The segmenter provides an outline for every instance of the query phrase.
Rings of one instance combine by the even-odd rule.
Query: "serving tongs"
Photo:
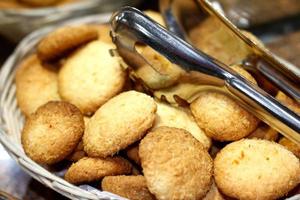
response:
[[[185,72],[185,78],[196,80],[197,85],[203,86],[203,90],[217,90],[233,98],[243,107],[263,121],[283,134],[290,139],[300,144],[300,117],[292,111],[285,107],[270,95],[255,85],[251,83],[224,64],[200,51],[169,31],[168,31],[135,8],[125,7],[114,13],[111,19],[111,36],[117,48],[117,52],[113,52],[114,56],[120,55],[127,61],[138,59],[148,61],[144,58],[141,59],[141,54],[136,50],[136,46],[140,44],[147,45],[174,64],[181,67]],[[164,74],[164,71],[151,66],[159,73]],[[137,69],[133,68],[131,70],[135,71]],[[142,77],[136,77],[138,80]]]
[[[223,15],[219,5],[215,0],[160,0],[160,10],[166,23],[167,28],[179,37],[192,44],[193,42],[190,33],[195,27],[203,30],[208,29],[212,30],[209,34],[214,34],[216,31],[219,37],[214,37],[213,42],[223,44],[223,48],[218,50],[228,52],[228,55],[238,54],[240,52],[232,52],[231,49],[226,46],[229,42],[230,46],[245,48],[251,53],[245,58],[236,57],[236,59],[230,63],[225,59],[217,56],[215,58],[228,65],[239,64],[251,71],[251,73],[257,77],[263,78],[263,81],[269,82],[278,89],[282,91],[295,100],[300,103],[300,69],[288,63],[283,63],[282,59],[279,58],[273,54],[267,49],[256,41],[251,39],[241,31]],[[206,52],[204,46],[196,46],[202,51]],[[201,41],[202,35],[197,35]],[[209,53],[210,56],[214,57],[213,53]],[[225,45],[224,42],[224,38],[226,38]]]

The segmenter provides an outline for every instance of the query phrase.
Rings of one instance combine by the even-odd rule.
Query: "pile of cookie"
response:
[[[65,5],[63,4],[74,2],[79,0],[0,0],[0,9],[8,9],[12,8],[16,9],[27,8],[33,8],[49,6],[54,6]]]
[[[18,104],[26,119],[21,138],[25,153],[34,161],[44,166],[48,166],[67,161],[71,165],[67,168],[64,179],[73,184],[91,184],[102,190],[111,192],[130,199],[159,199],[163,200],[178,199],[225,199],[229,197],[240,199],[276,199],[284,196],[300,183],[300,147],[280,135],[241,107],[232,99],[219,93],[207,91],[199,93],[197,99],[185,107],[176,107],[160,101],[152,96],[138,82],[132,81],[121,57],[111,56],[110,49],[116,49],[109,36],[109,27],[105,25],[82,25],[62,27],[44,37],[37,46],[36,52],[23,60],[18,67],[16,73],[16,93]],[[139,46],[138,50],[153,66],[162,67],[167,71],[173,69],[168,75],[162,75],[148,66],[140,66],[136,73],[149,85],[156,90],[168,89],[177,85],[176,81],[183,73],[180,68],[171,64],[147,47]],[[276,97],[296,112],[300,113],[300,106],[281,92]],[[240,66],[231,66],[234,70],[256,85],[256,80]],[[163,21],[157,12],[145,12],[150,16],[163,25]]]

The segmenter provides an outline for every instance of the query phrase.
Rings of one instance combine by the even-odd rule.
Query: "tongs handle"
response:
[[[226,92],[240,102],[242,106],[259,118],[283,134],[287,137],[300,144],[300,117],[292,111],[284,106],[267,93],[255,85],[245,79],[223,64],[200,51],[165,29],[136,9],[129,7],[125,7],[114,14],[111,19],[112,31],[112,37],[120,53],[125,52],[137,53],[134,47],[135,43],[143,43],[149,46],[167,58],[171,62],[180,66],[188,72],[193,71],[206,76],[212,84],[220,88],[224,87]]]

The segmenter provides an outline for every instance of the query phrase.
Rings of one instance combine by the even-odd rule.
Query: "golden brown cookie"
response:
[[[205,131],[206,135],[216,140],[221,141],[231,141],[238,140],[248,135],[255,130],[258,124],[259,120],[247,111],[238,105],[234,100],[227,96],[221,93],[205,91],[200,93],[198,98],[194,101],[192,103],[190,107],[193,115],[196,121],[200,127]]]
[[[140,162],[140,158],[138,153],[139,149],[139,144],[134,144],[130,146],[126,149],[126,154],[129,159],[133,161],[138,165],[142,164]]]
[[[145,94],[134,91],[128,91],[120,94],[111,99],[101,107],[97,111],[92,117],[87,125],[87,127],[83,137],[84,149],[90,157],[105,157],[113,155],[120,150],[124,149],[131,144],[141,139],[145,135],[147,130],[152,126],[155,118],[156,106],[154,99]]]
[[[25,152],[32,160],[42,164],[54,164],[64,159],[76,148],[82,137],[84,129],[84,124],[83,117],[79,109],[70,103],[57,101],[52,101],[38,108],[36,112],[30,115],[27,119],[24,126],[21,137],[22,144]]]
[[[300,182],[299,172],[300,174],[300,164],[298,159],[289,151],[280,145],[276,143],[265,140],[248,139],[244,139],[239,141],[231,143],[224,147],[218,154],[214,161],[214,170],[215,180],[218,187],[225,195],[242,200],[263,200],[276,199],[283,196]]]
[[[159,89],[168,87],[176,83],[180,76],[183,72],[177,65],[173,64],[168,60],[148,46],[147,47],[141,48],[141,55],[146,59],[148,63],[146,64],[146,63],[140,66],[139,65],[136,71],[135,71],[138,77],[139,77],[145,82],[147,86],[153,89]],[[149,62],[150,65],[148,65]]]
[[[286,148],[290,151],[294,153],[294,155],[298,157],[300,160],[300,145],[299,145],[294,142],[293,142],[285,137],[284,137],[279,140],[279,144],[283,145]]]
[[[150,192],[155,195],[158,200],[186,199],[202,199],[210,188],[212,181],[212,173],[213,169],[212,160],[208,153],[201,143],[194,138],[190,133],[182,129],[166,127],[159,127],[147,134],[140,143],[139,148],[139,153],[145,178]]]
[[[31,6],[49,6],[57,3],[62,0],[18,0],[21,2],[25,4],[27,4]]]
[[[110,36],[110,26],[107,24],[100,24],[102,25],[98,25],[97,28],[99,36],[99,40],[104,41],[102,42],[112,43],[112,40]]]
[[[17,70],[15,79],[16,83],[16,95],[19,107],[23,113],[27,116],[36,111],[38,107],[50,101],[55,100],[60,100],[58,92],[57,75],[57,71],[49,67],[44,67],[38,59],[35,54],[24,59],[21,63]]]
[[[184,129],[185,130],[192,134],[192,136],[196,138],[199,142],[201,142],[206,149],[209,149],[211,145],[211,139],[205,135],[204,131],[200,129],[190,113],[189,110],[178,107],[173,107],[170,105],[163,103],[157,102],[157,111],[156,116],[155,123],[153,127],[154,128],[162,126],[166,126],[171,127]]]
[[[83,148],[83,143],[84,142],[80,141],[77,146],[74,150],[73,153],[70,154],[67,158],[67,160],[74,162],[75,162],[86,156],[86,154],[83,149],[84,147]],[[85,120],[85,117],[84,118]]]
[[[38,45],[37,50],[38,57],[43,61],[52,61],[56,59],[60,58],[72,50],[82,45],[98,38],[98,33],[96,29],[92,26],[86,25],[81,25],[79,26],[66,26],[58,29],[52,32],[42,39]]]
[[[121,157],[110,157],[105,159],[84,157],[77,162],[71,165],[71,166],[67,171],[65,175],[65,180],[73,184],[87,183],[90,182],[100,180],[104,177],[106,176],[117,175],[128,174],[130,173],[132,168],[130,163],[128,161]]]
[[[238,65],[233,65],[229,67],[232,69],[240,75],[252,83],[256,85],[257,85],[257,82],[251,74],[240,66]]]
[[[109,52],[109,50],[115,48],[113,44],[109,44],[98,40],[97,41],[93,41],[77,51],[67,59],[59,72],[58,82],[59,88],[59,93],[63,99],[76,105],[84,114],[89,115],[93,113],[102,105],[112,97],[119,93],[122,89],[125,83],[126,75],[120,65],[120,57],[112,57]]]
[[[104,178],[103,178],[101,186],[102,190],[110,192],[132,200],[154,200],[155,198],[149,191],[147,187],[145,178],[144,177],[139,175],[140,176],[108,176]]]

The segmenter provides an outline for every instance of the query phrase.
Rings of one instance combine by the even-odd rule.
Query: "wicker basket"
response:
[[[25,38],[18,46],[12,55],[7,60],[2,67],[0,73],[0,141],[8,153],[22,168],[25,171],[36,180],[69,198],[74,199],[88,199],[92,200],[101,199],[125,199],[107,192],[102,192],[96,189],[86,185],[83,185],[78,187],[69,183],[59,176],[62,172],[51,172],[45,167],[43,167],[33,161],[25,155],[21,143],[20,133],[24,122],[24,118],[17,105],[16,96],[16,89],[14,80],[15,74],[15,68],[22,59],[34,51],[37,43],[43,36],[59,26],[67,24],[98,24],[108,22],[111,14],[103,14],[99,15],[95,15],[69,21],[56,26],[46,27],[34,32]]]
[[[103,199],[125,199],[107,192],[102,192],[96,189],[86,185],[82,185],[78,187],[67,182],[60,176],[63,172],[52,172],[36,163],[26,156],[23,150],[20,140],[20,133],[24,122],[24,118],[17,105],[16,98],[16,89],[14,81],[15,72],[15,68],[22,59],[34,51],[37,43],[43,36],[59,26],[53,26],[41,29],[34,32],[25,38],[18,46],[13,54],[7,59],[0,72],[0,141],[8,153],[22,168],[26,172],[35,179],[63,195],[72,199],[86,199],[90,200]],[[67,24],[98,24],[107,22],[110,18],[110,14],[103,14],[99,15],[95,15],[73,20],[60,24],[60,26]],[[296,195],[288,200],[300,200],[300,195]]]

